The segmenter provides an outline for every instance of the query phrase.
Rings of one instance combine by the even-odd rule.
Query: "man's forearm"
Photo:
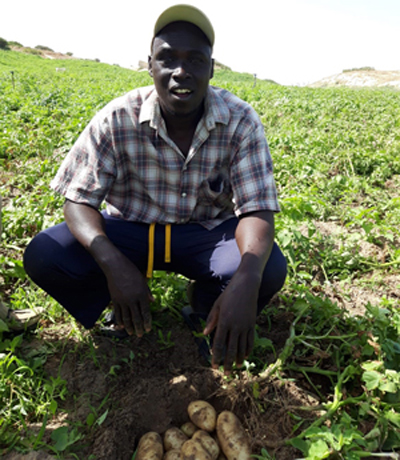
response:
[[[99,236],[106,236],[104,220],[101,214],[95,209],[87,205],[73,202],[67,200],[64,205],[64,217],[69,229],[76,239],[89,251],[90,247],[94,239]]]
[[[67,200],[64,206],[64,214],[66,222],[71,232],[80,243],[88,250],[105,273],[111,270],[113,265],[118,262],[118,258],[122,255],[108,238],[105,231],[105,225],[103,217],[97,210],[87,205],[72,202]]]
[[[272,249],[274,240],[274,213],[269,211],[259,211],[243,216],[240,220],[237,227],[235,236],[242,259],[237,271],[251,275],[261,278]]]

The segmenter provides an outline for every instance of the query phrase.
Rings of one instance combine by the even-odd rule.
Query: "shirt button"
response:
[[[185,198],[187,195],[187,193],[183,192],[181,195],[181,197]]]

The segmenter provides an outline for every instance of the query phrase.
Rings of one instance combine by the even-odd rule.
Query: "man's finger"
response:
[[[231,372],[233,364],[236,358],[238,350],[238,338],[237,334],[231,331],[229,338],[225,356],[224,364],[224,368],[225,374],[229,374]]]
[[[247,347],[245,355],[245,359],[246,358],[251,354],[254,344],[255,333],[255,329],[253,328],[251,328],[247,335]]]
[[[123,325],[125,329],[129,335],[133,335],[134,331],[134,329],[132,319],[130,312],[130,309],[127,307],[125,307],[122,312],[122,317]]]
[[[222,360],[224,355],[226,339],[227,337],[225,329],[218,325],[215,335],[212,350],[212,367],[217,370]]]
[[[113,309],[115,316],[116,323],[121,326],[123,326],[122,315],[121,309],[119,305],[120,304],[118,304],[114,302],[113,305]]]
[[[133,311],[131,309],[131,314],[132,320],[134,324],[134,328],[137,336],[142,337],[144,333],[143,326],[143,320],[139,306],[136,306]]]
[[[210,312],[208,316],[206,321],[206,325],[203,331],[204,336],[205,335],[209,335],[216,327],[218,323],[219,311],[217,308],[213,308]]]
[[[241,334],[238,341],[237,355],[236,358],[236,367],[241,368],[243,364],[243,362],[246,356],[248,340],[247,338],[247,334]]]
[[[140,306],[141,317],[143,318],[143,323],[145,331],[147,332],[151,331],[152,325],[152,318],[149,305],[148,302],[142,302]]]

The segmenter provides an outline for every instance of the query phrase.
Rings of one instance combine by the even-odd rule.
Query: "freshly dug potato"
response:
[[[188,407],[188,412],[190,419],[195,425],[201,429],[206,431],[211,432],[215,429],[216,421],[216,412],[212,405],[206,402],[207,401],[198,400],[190,403]]]
[[[209,433],[203,430],[199,430],[193,435],[192,439],[200,442],[203,447],[210,455],[213,460],[217,460],[220,450],[220,449],[215,439],[210,436]]]
[[[183,424],[180,429],[188,438],[191,438],[193,435],[198,429],[192,422],[187,422]]]
[[[141,438],[138,445],[138,448],[135,460],[162,460],[163,454],[163,445],[161,436],[155,432],[149,432],[144,435]]]
[[[229,411],[223,411],[218,416],[216,429],[220,446],[227,459],[228,460],[250,460],[251,456],[251,452],[248,440],[245,431],[236,415]]]
[[[164,454],[163,460],[181,460],[180,450],[178,449],[172,449],[170,450]]]
[[[180,429],[176,427],[172,427],[165,432],[164,437],[164,447],[166,451],[168,451],[172,449],[176,449],[180,450],[184,442],[188,440],[188,438]]]
[[[203,448],[201,443],[197,440],[190,439],[184,443],[181,449],[181,460],[212,460],[212,458],[207,451]]]

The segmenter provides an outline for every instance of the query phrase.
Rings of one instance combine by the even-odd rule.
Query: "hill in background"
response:
[[[342,73],[327,77],[308,86],[317,88],[328,87],[346,86],[349,87],[391,87],[400,88],[400,71],[382,71],[371,68],[362,68],[358,69],[344,70]]]
[[[330,76],[306,86],[319,88],[345,86],[348,87],[389,87],[400,88],[400,71],[386,71],[376,70],[371,67],[365,67],[361,68],[345,70],[341,73]],[[16,51],[27,54],[37,55],[47,59],[80,59],[73,56],[73,52],[64,54],[57,52],[46,46],[37,46],[34,48],[25,47],[20,43],[12,41],[7,42],[6,40],[0,38],[0,48]],[[147,61],[139,61],[137,65],[131,67],[132,70],[143,71],[147,70]],[[232,70],[227,66],[215,60],[215,68],[218,70]],[[81,59],[84,60],[91,60],[100,62],[100,59]],[[277,83],[271,80],[266,80],[272,83]]]

